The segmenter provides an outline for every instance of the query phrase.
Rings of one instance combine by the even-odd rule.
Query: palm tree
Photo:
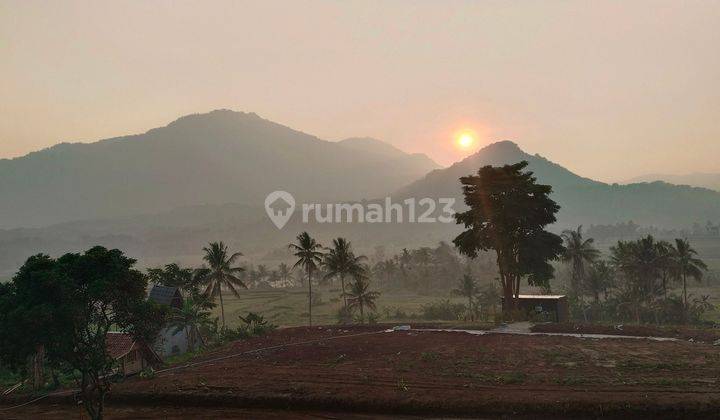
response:
[[[333,240],[333,248],[327,248],[328,252],[325,256],[322,263],[327,272],[325,279],[336,277],[340,277],[344,305],[347,309],[347,301],[345,297],[346,290],[345,285],[345,280],[346,276],[355,274],[363,270],[361,263],[368,258],[364,256],[355,256],[352,250],[351,243],[344,238],[338,238]]]
[[[658,255],[658,263],[660,271],[661,285],[664,298],[667,299],[668,278],[671,276],[674,270],[674,257],[677,252],[675,248],[671,243],[664,241],[658,241],[656,244],[656,251]]]
[[[364,308],[368,308],[374,311],[376,310],[375,300],[380,296],[379,292],[369,290],[370,283],[365,272],[363,271],[353,275],[354,280],[350,285],[350,290],[346,293],[348,308],[351,311],[359,309],[360,313],[360,319],[361,323],[364,323]]]
[[[187,339],[188,347],[191,350],[195,348],[195,336],[199,337],[201,344],[205,344],[199,329],[204,326],[208,326],[212,324],[210,318],[211,312],[204,310],[203,302],[196,302],[191,298],[184,301],[182,308],[173,308],[171,315],[169,326],[174,328],[173,335],[175,335],[181,331],[185,331]]]
[[[452,291],[457,295],[467,297],[468,299],[468,310],[470,314],[471,321],[474,321],[473,298],[478,294],[479,290],[476,280],[469,274],[465,274],[460,281],[458,287]]]
[[[291,284],[294,280],[294,276],[292,271],[286,263],[281,263],[278,267],[278,276],[284,288]]]
[[[599,257],[600,253],[593,245],[594,240],[590,238],[584,240],[582,234],[582,226],[578,226],[577,230],[565,230],[561,236],[565,242],[565,250],[560,258],[565,262],[571,263],[572,267],[572,276],[571,289],[577,294],[579,294],[579,289],[585,277],[586,270],[585,265],[592,262]]]
[[[612,285],[614,274],[612,266],[605,261],[601,260],[594,262],[590,267],[586,283],[586,289],[593,296],[596,303],[599,303],[600,299],[600,293],[603,293],[607,300],[607,291]]]
[[[707,271],[707,265],[700,259],[696,257],[697,253],[690,245],[687,239],[676,239],[675,251],[673,257],[673,263],[676,275],[683,283],[683,301],[686,314],[688,309],[687,286],[687,276],[693,277],[696,281],[700,281],[703,275],[703,271]]]
[[[303,232],[296,237],[296,243],[289,244],[289,248],[294,251],[294,254],[298,259],[293,268],[301,266],[306,270],[308,278],[308,285],[309,289],[308,294],[309,322],[309,326],[312,326],[312,272],[318,270],[318,265],[322,262],[323,254],[320,250],[322,249],[322,245],[320,244],[306,232]]]
[[[202,258],[208,263],[209,267],[206,279],[208,283],[204,293],[205,296],[212,297],[219,296],[220,300],[222,327],[225,328],[224,304],[223,299],[222,288],[227,287],[236,297],[240,297],[236,287],[242,287],[247,289],[246,285],[237,275],[245,269],[238,267],[233,267],[234,262],[242,255],[239,251],[228,256],[228,250],[226,246],[223,242],[213,242],[207,247],[202,248],[206,255]]]

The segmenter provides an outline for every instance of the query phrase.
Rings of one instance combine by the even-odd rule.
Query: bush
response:
[[[238,335],[241,337],[246,338],[263,335],[271,331],[275,330],[277,326],[269,323],[262,315],[253,312],[249,312],[245,317],[239,316],[242,324],[237,330]]]
[[[340,307],[336,315],[337,321],[338,319],[338,324],[345,325],[351,324],[353,322],[353,318],[352,314],[346,307],[342,306],[343,307]]]
[[[440,300],[421,306],[421,317],[425,320],[448,320],[452,321],[461,319],[463,315],[467,312],[467,305],[460,303],[452,303],[448,298],[443,300]]]

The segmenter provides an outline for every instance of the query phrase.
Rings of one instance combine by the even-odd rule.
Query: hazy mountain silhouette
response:
[[[628,181],[629,183],[662,181],[665,182],[680,185],[686,185],[710,189],[717,191],[720,191],[720,173],[692,173],[690,174],[675,175],[665,174],[648,174],[633,178]]]
[[[345,200],[377,197],[402,186],[439,166],[424,155],[407,154],[377,140],[330,142],[261,118],[255,114],[219,110],[208,113],[185,116],[164,127],[153,129],[143,134],[108,139],[89,144],[62,144],[12,160],[0,160],[0,228],[47,225],[66,221],[114,217],[166,211],[180,206],[232,203],[261,206],[267,193],[280,189],[291,192],[297,199],[306,201]]]
[[[143,189],[140,195],[130,188],[124,193],[118,186],[126,180],[154,179],[155,190],[166,190],[182,195],[183,200],[151,201],[156,205],[210,198],[239,203],[178,206],[174,209],[138,215],[63,223],[41,228],[0,230],[0,279],[11,275],[28,256],[41,252],[56,255],[71,251],[79,251],[97,244],[122,249],[145,265],[158,265],[178,261],[199,264],[201,248],[208,242],[221,239],[252,258],[286,246],[299,231],[308,230],[325,244],[337,235],[346,237],[359,247],[371,251],[373,246],[382,244],[388,248],[417,247],[451,239],[461,230],[456,224],[391,224],[301,223],[297,213],[283,230],[278,231],[265,214],[262,200],[239,201],[243,197],[253,197],[252,185],[284,181],[311,195],[330,187],[332,195],[358,200],[374,191],[365,181],[377,182],[381,197],[391,185],[383,176],[397,182],[401,177],[391,174],[399,165],[385,168],[381,164],[403,157],[401,153],[372,139],[352,139],[337,143],[329,143],[263,120],[255,115],[223,112],[186,117],[164,128],[143,135],[110,140],[93,145],[64,145],[29,157],[41,173],[62,174],[61,180],[46,180],[69,194],[74,184],[61,185],[69,179],[81,179],[80,184],[96,187],[79,190],[75,207],[91,204],[104,200],[111,205],[118,195],[127,212],[127,200],[152,194],[153,188]],[[605,224],[629,221],[645,226],[689,228],[695,222],[720,221],[720,193],[706,189],[672,185],[660,182],[625,185],[607,184],[582,177],[540,156],[526,154],[513,142],[500,142],[488,146],[451,167],[435,170],[402,188],[396,186],[395,203],[406,197],[455,197],[462,203],[459,179],[488,164],[497,165],[527,160],[540,181],[553,185],[553,197],[562,205],[555,231],[579,225]],[[140,163],[131,163],[130,168],[152,176],[140,176],[121,169],[135,153],[127,151],[132,142],[141,146]],[[152,153],[169,173],[158,181],[163,172],[147,169],[153,162],[142,153]],[[106,174],[100,164],[82,162],[108,153],[117,158],[104,160]],[[37,200],[52,214],[55,192],[48,192],[44,200]],[[43,180],[30,179],[25,181],[37,195]],[[84,168],[71,177],[58,168]],[[42,162],[52,163],[53,171],[43,171]],[[319,175],[328,173],[334,174],[327,180]],[[102,196],[104,184],[111,193]],[[312,152],[328,155],[324,157],[311,156]],[[82,150],[72,154],[63,148]],[[16,177],[15,183],[21,186],[22,177]],[[193,177],[215,185],[204,185]],[[341,161],[334,165],[328,156]],[[347,159],[348,152],[359,160]],[[26,193],[23,199],[27,201],[33,195]],[[238,170],[245,178],[230,172]],[[297,148],[312,149],[311,154]],[[361,186],[367,194],[358,193]],[[172,196],[160,191],[164,198]],[[178,148],[167,146],[179,143]]]
[[[447,168],[435,170],[419,180],[401,189],[395,194],[399,197],[455,197],[462,203],[462,196],[459,177],[476,173],[479,168],[486,165],[499,165],[519,162],[524,160],[529,162],[529,170],[534,172],[539,181],[553,187],[553,197],[561,206],[557,225],[565,227],[594,224],[616,223],[631,220],[643,226],[687,227],[696,222],[715,221],[720,220],[720,193],[708,189],[674,185],[662,182],[627,184],[629,185],[607,184],[582,177],[541,156],[527,154],[511,141],[502,141],[485,147],[473,155]],[[628,157],[628,165],[633,162]]]

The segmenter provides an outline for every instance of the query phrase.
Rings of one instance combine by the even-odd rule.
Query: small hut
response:
[[[534,316],[540,316],[545,318],[546,320],[560,323],[567,322],[569,318],[569,309],[566,295],[519,295],[518,300],[518,309],[529,317]],[[503,311],[505,308],[506,302],[503,297],[502,301]]]
[[[148,346],[133,339],[130,334],[119,332],[108,332],[106,338],[106,346],[108,354],[115,360],[117,364],[116,368],[118,373],[126,376],[138,373],[148,367],[155,367],[162,364],[162,360],[153,349]]]

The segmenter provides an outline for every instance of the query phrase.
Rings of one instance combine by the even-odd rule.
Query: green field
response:
[[[244,290],[240,292],[240,299],[233,296],[228,292],[224,292],[223,297],[225,304],[226,321],[229,326],[233,327],[239,324],[238,315],[244,315],[248,312],[256,312],[262,314],[266,319],[279,326],[298,326],[307,324],[307,289],[294,288],[292,289]],[[427,296],[405,291],[384,291],[376,303],[381,322],[403,321],[383,316],[385,308],[392,308],[393,314],[396,309],[409,315],[413,314],[419,314],[422,305],[441,299],[449,299],[453,302],[465,303],[465,299],[449,295],[441,295]],[[313,305],[313,322],[318,325],[337,324],[337,313],[341,306],[340,291],[337,287],[314,287],[313,293],[319,293],[320,299],[319,303]],[[215,315],[220,316],[220,310],[219,305],[215,310]]]

